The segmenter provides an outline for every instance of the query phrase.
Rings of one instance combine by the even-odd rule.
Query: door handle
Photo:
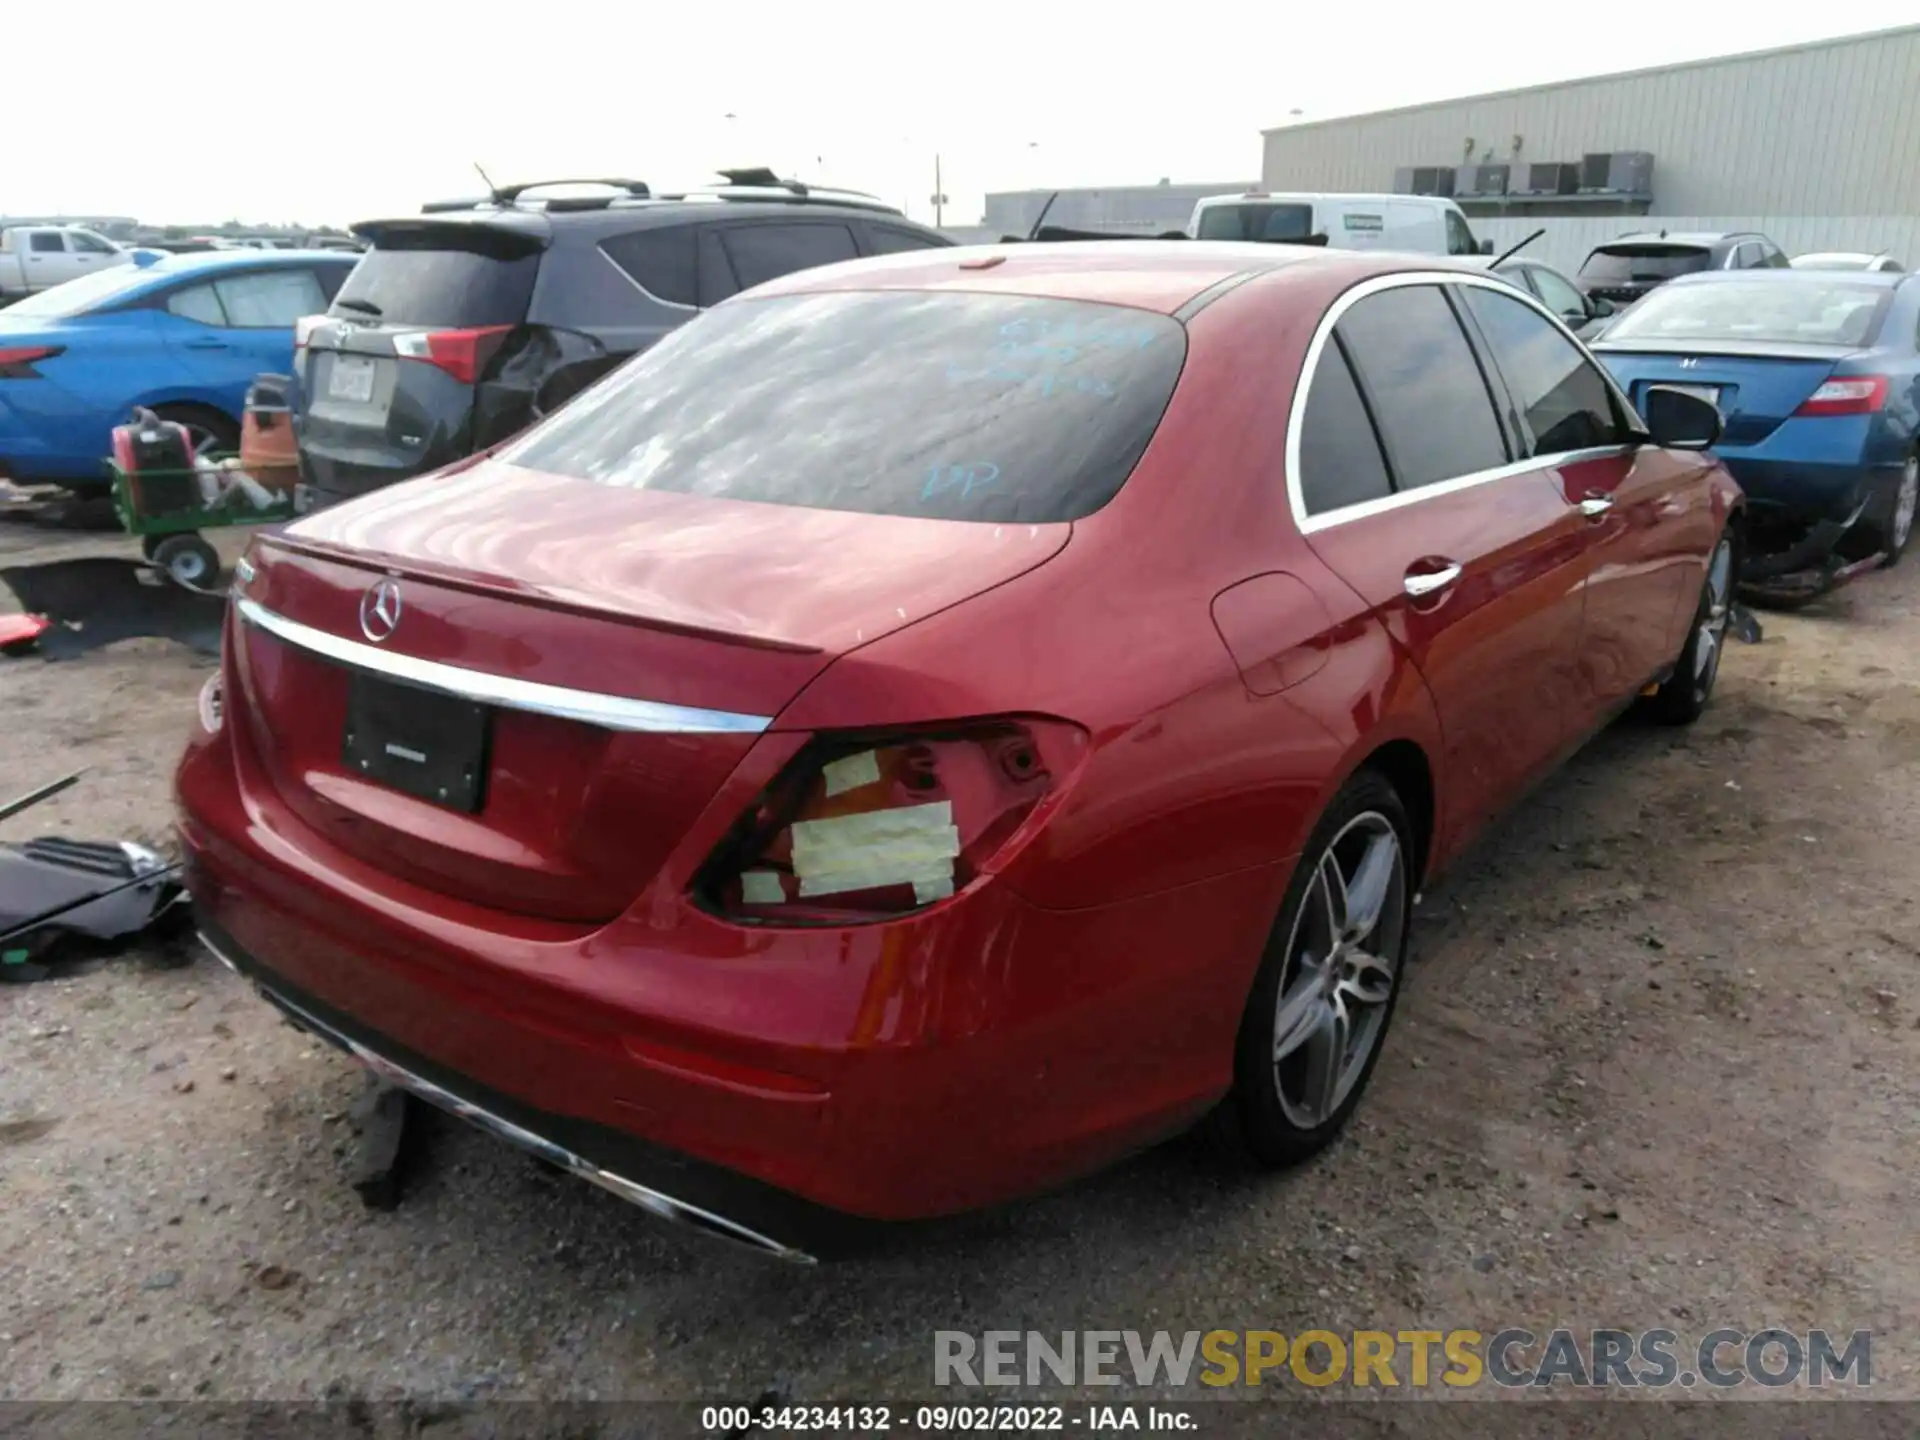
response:
[[[185,341],[184,348],[199,350],[223,350],[229,348],[226,342],[217,339],[205,338]]]
[[[1592,520],[1603,516],[1611,510],[1613,502],[1610,497],[1597,493],[1589,493],[1579,504],[1582,515]]]
[[[1458,563],[1449,563],[1441,569],[1409,574],[1403,578],[1404,593],[1413,598],[1422,598],[1443,590],[1457,580],[1463,569]]]

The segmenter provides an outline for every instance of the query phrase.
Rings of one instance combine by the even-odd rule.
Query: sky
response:
[[[929,220],[938,154],[949,225],[974,223],[985,191],[1049,186],[1252,180],[1259,175],[1262,128],[1432,100],[1920,22],[1920,0],[1872,7],[1648,6],[1528,5],[1519,10],[1440,4],[1257,5],[1244,0],[887,4],[856,0],[714,4],[373,0],[170,0],[161,6],[113,0],[68,7],[7,3],[0,74],[14,139],[0,149],[0,212],[129,215],[149,223],[349,223],[479,191],[476,161],[498,182],[573,176],[629,176],[662,188],[707,183],[715,167],[766,164],[786,175],[869,191]]]

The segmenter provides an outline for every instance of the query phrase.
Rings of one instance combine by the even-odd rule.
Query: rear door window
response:
[[[240,328],[291,328],[300,317],[322,313],[326,307],[326,297],[315,275],[308,269],[280,269],[218,279],[213,286],[230,326]]]
[[[53,231],[37,231],[31,233],[29,237],[31,251],[38,253],[64,253],[65,247],[61,233]]]
[[[642,229],[628,234],[608,237],[600,242],[600,250],[633,281],[658,300],[691,308],[699,304],[697,237],[694,227],[681,224]]]
[[[1336,337],[1324,348],[1311,382],[1302,429],[1299,461],[1302,498],[1308,515],[1313,516],[1383,498],[1393,490],[1375,429],[1354,380],[1346,357]]]
[[[1335,327],[1359,376],[1401,490],[1429,485],[1504,465],[1509,458],[1494,406],[1477,361],[1451,305],[1436,285],[1394,287],[1357,301]]]
[[[842,223],[769,223],[726,227],[721,233],[721,240],[741,289],[746,289],[794,272],[857,257],[858,252],[850,229]]]
[[[1049,523],[1078,519],[1104,506],[1127,480],[1162,417],[1185,362],[1185,330],[1166,315],[1109,305],[981,294],[860,292],[781,296],[720,307],[679,328],[501,454],[510,464],[604,484],[840,511],[999,523]]]
[[[454,226],[442,231],[406,232],[382,238],[362,257],[335,298],[330,313],[342,318],[420,326],[469,327],[518,324],[525,321],[540,260],[539,250],[514,251],[504,246],[485,250],[458,245]],[[474,244],[485,244],[484,237],[474,236]]]
[[[701,231],[698,242],[698,305],[703,308],[715,305],[737,293],[740,286],[717,229],[707,228]]]
[[[1489,346],[1512,399],[1533,439],[1532,454],[1548,455],[1619,443],[1623,433],[1606,382],[1585,355],[1543,316],[1520,301],[1480,286],[1465,286],[1460,289]]]

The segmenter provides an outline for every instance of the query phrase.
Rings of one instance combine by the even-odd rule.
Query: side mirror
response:
[[[1478,253],[1482,255],[1492,255],[1494,252],[1494,247],[1491,239],[1481,239],[1478,244]]]
[[[1589,297],[1588,302],[1590,313],[1593,318],[1605,318],[1610,317],[1616,313],[1616,308],[1611,301],[1604,298]]]
[[[1684,450],[1707,450],[1719,441],[1723,430],[1722,416],[1716,405],[1682,389],[1658,384],[1647,387],[1642,400],[1646,421],[1653,443],[1664,448]]]

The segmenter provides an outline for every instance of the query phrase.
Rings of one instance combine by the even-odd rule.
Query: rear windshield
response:
[[[535,253],[502,259],[464,249],[417,246],[409,236],[393,248],[383,241],[362,257],[341,288],[329,313],[336,316],[408,325],[466,327],[519,324],[526,319],[540,257]]]
[[[991,295],[891,292],[785,296],[723,304],[677,330],[534,430],[500,457],[515,465],[607,484],[841,511],[1000,523],[1069,522],[1098,510],[1123,486],[1156,428],[1185,362],[1185,330],[1168,316],[1102,304]]]
[[[1581,279],[1601,283],[1660,282],[1680,275],[1706,270],[1711,264],[1711,252],[1701,247],[1684,245],[1637,244],[1605,246],[1591,252],[1579,273]]]
[[[1606,331],[1606,343],[1642,341],[1737,341],[1859,346],[1872,344],[1893,291],[1870,285],[1777,279],[1711,281],[1657,289],[1621,315]]]
[[[1312,233],[1313,217],[1312,207],[1306,204],[1248,202],[1205,207],[1201,212],[1196,239],[1281,242],[1304,240]]]

